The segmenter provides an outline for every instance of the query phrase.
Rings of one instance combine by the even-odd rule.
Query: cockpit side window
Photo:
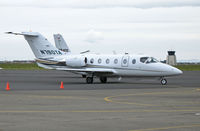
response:
[[[150,57],[141,57],[140,60],[140,62],[145,63],[145,61]]]
[[[150,57],[149,57],[146,62],[147,63],[157,63],[159,61],[155,59],[156,58]]]
[[[141,57],[140,60],[140,62],[148,64],[149,63],[157,63],[159,61],[152,57]]]

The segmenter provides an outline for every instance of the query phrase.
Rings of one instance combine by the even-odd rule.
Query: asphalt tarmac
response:
[[[200,131],[200,71],[187,71],[181,76],[167,78],[168,84],[164,86],[157,80],[141,80],[130,78],[125,78],[120,81],[116,78],[108,79],[108,84],[101,84],[97,78],[95,79],[94,84],[85,84],[85,79],[77,75],[68,72],[45,70],[26,71],[22,70],[0,70],[0,131],[27,131],[44,130],[53,131],[57,130],[62,131],[103,131],[158,131],[162,130],[173,131]],[[5,90],[7,81],[10,85],[10,91]],[[64,84],[64,89],[60,89],[60,83],[62,80]]]

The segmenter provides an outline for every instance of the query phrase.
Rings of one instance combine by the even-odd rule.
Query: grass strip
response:
[[[44,69],[36,65],[38,64],[35,63],[1,63],[0,66],[1,68],[5,69],[9,69],[13,70],[11,69],[16,70],[40,70]]]

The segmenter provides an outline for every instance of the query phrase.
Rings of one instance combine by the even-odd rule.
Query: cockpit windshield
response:
[[[140,60],[142,63],[148,63],[146,64],[151,63],[157,63],[159,61],[152,57],[141,57]]]
[[[149,57],[146,62],[147,63],[157,63],[158,61],[158,60],[152,57]]]
[[[145,61],[150,57],[141,57],[140,60],[140,62],[145,63]]]

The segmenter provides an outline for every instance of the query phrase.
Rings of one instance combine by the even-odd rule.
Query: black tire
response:
[[[161,83],[162,85],[166,85],[167,84],[167,80],[165,79],[161,79]]]
[[[87,85],[88,84],[92,84],[93,82],[93,77],[87,77],[86,80]]]
[[[101,84],[102,83],[106,83],[107,81],[107,77],[100,77]]]
[[[86,78],[86,75],[82,75],[83,78]]]

